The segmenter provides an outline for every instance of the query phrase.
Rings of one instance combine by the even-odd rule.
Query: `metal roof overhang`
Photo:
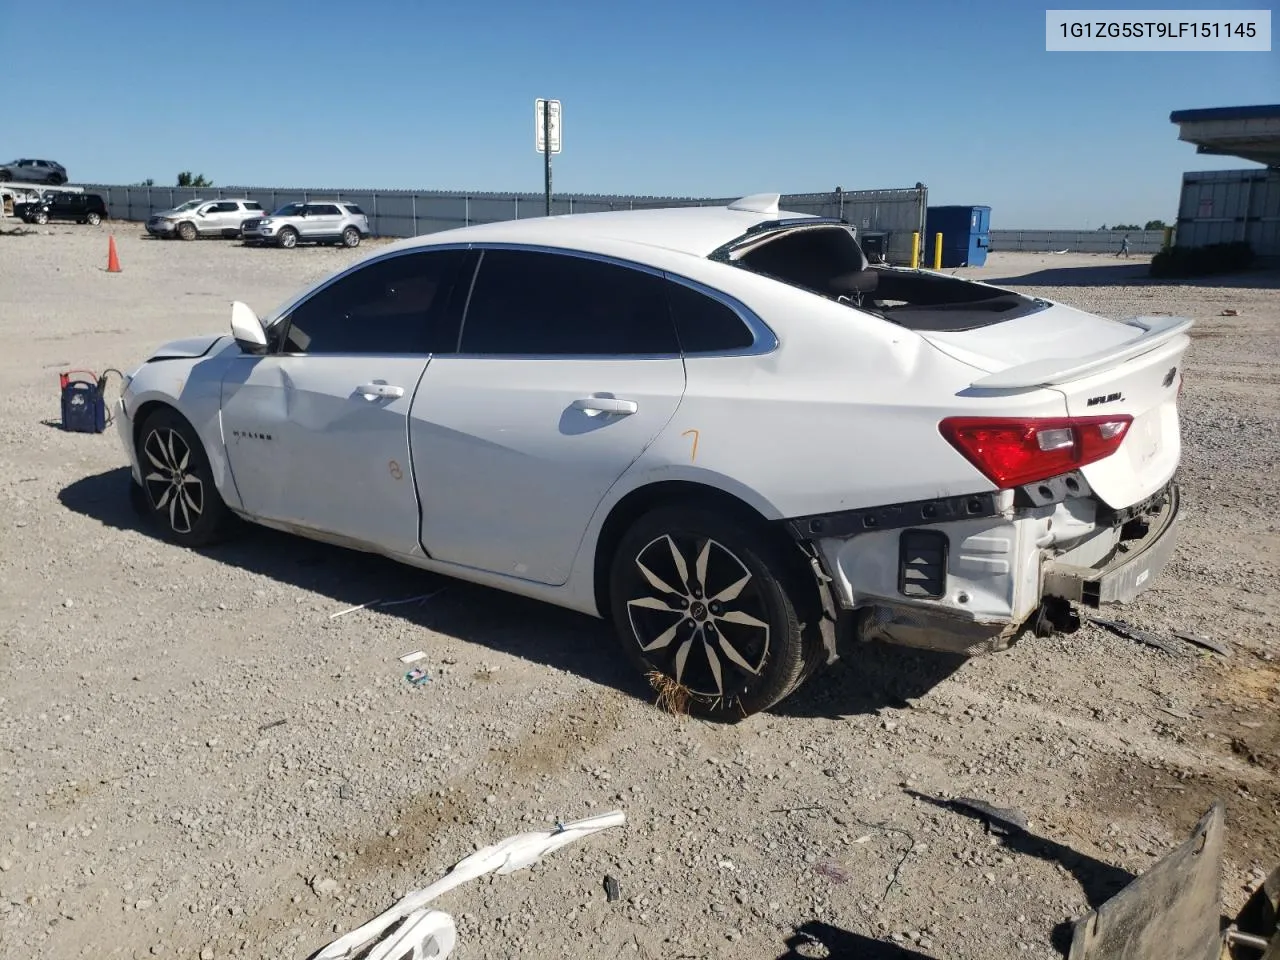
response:
[[[1172,112],[1169,119],[1180,127],[1179,139],[1196,145],[1198,154],[1232,156],[1280,169],[1280,105],[1251,106],[1185,110]]]

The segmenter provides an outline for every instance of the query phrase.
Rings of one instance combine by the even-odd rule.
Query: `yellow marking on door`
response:
[[[696,461],[700,431],[696,429],[691,429],[684,431],[680,436],[686,436],[693,435],[691,454],[691,462]]]

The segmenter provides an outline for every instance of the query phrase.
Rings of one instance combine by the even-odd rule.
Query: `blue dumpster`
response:
[[[990,237],[990,206],[932,206],[927,208],[923,263],[927,267],[932,266],[937,233],[942,232],[942,267],[947,268],[964,266],[979,267],[985,264]]]

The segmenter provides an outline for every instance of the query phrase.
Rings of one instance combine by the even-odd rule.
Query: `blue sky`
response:
[[[1082,227],[1123,220],[1172,219],[1182,171],[1251,166],[1239,159],[1198,157],[1167,118],[1173,109],[1280,102],[1280,49],[1267,53],[1046,53],[1043,4],[1001,0],[879,3],[733,0],[431,3],[402,0],[155,3],[145,0],[42,0],[27,28],[8,16],[0,28],[0,89],[30,97],[31,111],[6,113],[0,153],[56,159],[67,166],[74,182],[172,182],[180,169],[203,172],[217,184],[540,191],[543,167],[533,145],[533,99],[545,95],[564,102],[564,152],[554,160],[556,191],[728,196],[767,191],[791,192],[929,185],[931,203],[991,204],[994,227]]]

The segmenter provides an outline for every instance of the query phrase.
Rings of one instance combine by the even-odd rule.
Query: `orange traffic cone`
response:
[[[114,235],[109,236],[109,248],[107,272],[121,272],[121,268],[114,239]]]

